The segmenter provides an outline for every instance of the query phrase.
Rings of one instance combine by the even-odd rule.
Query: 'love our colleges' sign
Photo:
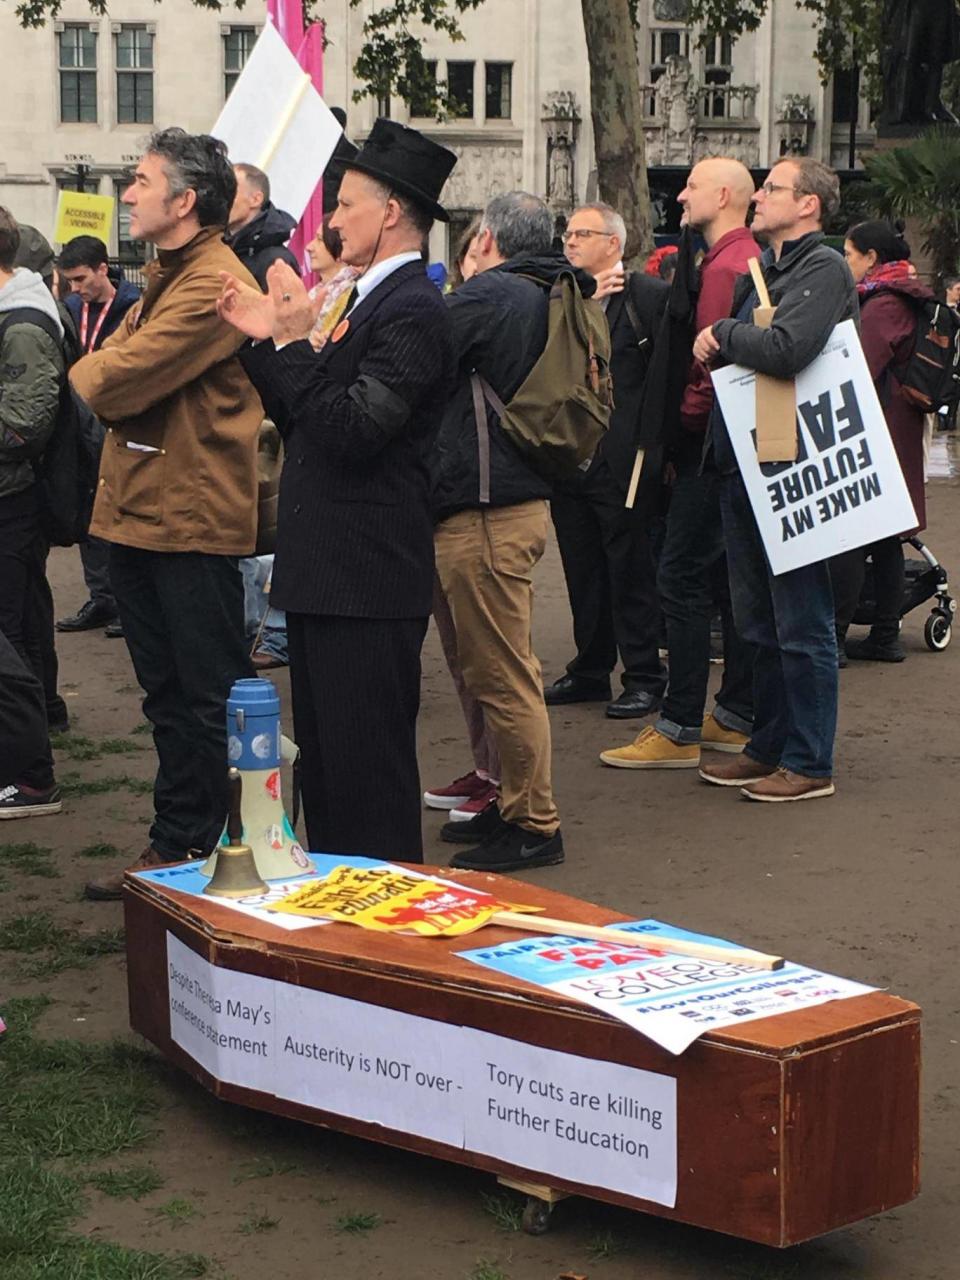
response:
[[[917,520],[853,321],[847,320],[835,328],[821,355],[796,378],[798,441],[798,458],[790,463],[757,463],[755,436],[755,373],[738,366],[729,366],[711,375],[773,574],[779,574],[910,529]]]

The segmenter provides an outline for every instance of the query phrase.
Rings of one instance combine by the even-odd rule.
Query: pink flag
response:
[[[303,38],[303,12],[301,0],[267,0],[267,12],[274,25],[288,47],[296,54]]]
[[[323,215],[321,182],[316,189],[307,206],[300,223],[290,240],[289,247],[304,269],[303,276],[309,288],[317,281],[307,261],[306,245],[314,236]],[[298,61],[302,68],[310,74],[313,85],[322,97],[323,91],[323,50],[324,28],[322,21],[311,25],[295,50]],[[282,3],[299,5],[299,0],[278,0]],[[270,0],[271,4],[279,1]]]

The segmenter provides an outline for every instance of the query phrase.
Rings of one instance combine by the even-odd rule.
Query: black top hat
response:
[[[449,221],[449,215],[438,202],[442,187],[457,161],[456,154],[413,129],[385,118],[378,118],[358,154],[344,163],[344,169],[359,171],[382,182],[398,193],[411,199],[438,220]]]

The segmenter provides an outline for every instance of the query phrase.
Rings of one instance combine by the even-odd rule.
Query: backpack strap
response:
[[[40,328],[49,335],[60,349],[63,345],[64,339],[55,321],[43,311],[37,308],[27,307],[13,309],[0,315],[0,341],[9,326],[23,322]]]
[[[473,372],[470,379],[478,443],[479,479],[479,500],[482,505],[488,505],[490,501],[490,485],[491,481],[490,460],[490,439],[486,413],[487,402],[499,418],[505,414],[505,406],[496,393],[479,373]]]

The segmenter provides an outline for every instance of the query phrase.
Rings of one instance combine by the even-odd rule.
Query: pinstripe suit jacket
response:
[[[294,342],[277,352],[269,341],[244,347],[240,359],[285,440],[285,459],[280,486],[277,544],[271,600],[278,608],[300,613],[373,618],[422,618],[430,614],[434,557],[426,461],[454,375],[456,361],[444,302],[419,262],[400,266],[353,308],[343,334],[316,353],[307,341]]]

